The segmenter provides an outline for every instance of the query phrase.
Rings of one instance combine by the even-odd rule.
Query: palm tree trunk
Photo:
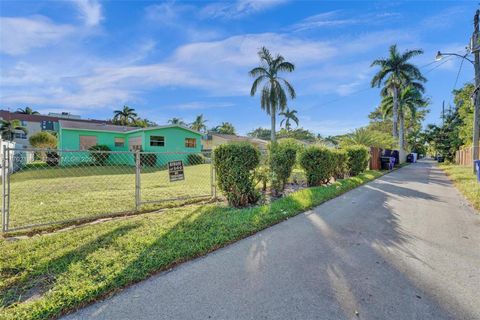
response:
[[[405,144],[404,125],[405,127],[404,121],[404,117],[403,112],[399,112],[399,158],[399,162],[402,163],[405,161]]]
[[[395,86],[394,85],[393,92],[393,124],[392,133],[393,137],[398,138],[399,138],[398,127],[398,88]]]
[[[274,142],[276,141],[276,134],[275,130],[276,126],[276,114],[275,110],[272,110],[271,115],[271,141]]]

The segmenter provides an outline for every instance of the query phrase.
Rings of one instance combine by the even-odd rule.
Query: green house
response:
[[[86,150],[95,145],[106,145],[113,151],[120,151],[112,154],[108,157],[107,163],[114,165],[134,165],[135,158],[131,151],[156,152],[156,165],[163,165],[170,161],[178,160],[187,161],[189,154],[200,153],[202,149],[201,142],[202,134],[189,128],[177,125],[171,125],[143,128],[113,125],[104,123],[91,123],[59,120],[58,149],[62,150],[60,158],[61,165],[73,165],[90,161],[92,156]]]

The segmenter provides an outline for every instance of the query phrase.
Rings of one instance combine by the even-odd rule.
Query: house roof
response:
[[[16,119],[16,120],[25,121],[35,122],[48,121],[58,122],[66,118],[56,117],[54,116],[25,114],[17,113],[6,110],[0,110],[0,118],[8,121]],[[99,123],[107,123],[109,122],[104,120],[84,119],[74,119],[78,122]]]
[[[227,140],[241,142],[245,141],[248,142],[252,142],[260,144],[268,144],[268,141],[263,140],[261,139],[243,136],[234,135],[217,133],[215,132],[210,132],[208,135],[216,136]]]
[[[100,131],[122,133],[129,133],[161,129],[177,127],[200,135],[202,134],[187,127],[182,126],[178,125],[171,125],[159,126],[143,128],[136,127],[115,125],[104,123],[90,123],[67,120],[61,120],[59,122],[62,129],[86,130],[89,131]]]

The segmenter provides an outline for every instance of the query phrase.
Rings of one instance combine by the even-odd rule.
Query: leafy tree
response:
[[[190,124],[190,128],[196,131],[200,132],[204,132],[208,129],[207,128],[206,124],[207,120],[205,120],[203,114],[199,114],[201,115],[196,116],[195,120]]]
[[[23,114],[36,115],[41,114],[37,111],[34,111],[33,109],[29,107],[24,107],[26,108],[21,109],[23,108],[18,108],[16,112],[15,113]]]
[[[52,149],[57,147],[57,139],[55,136],[48,132],[44,131],[33,134],[29,137],[29,141],[31,145],[35,148],[52,148]]]
[[[392,45],[389,50],[389,57],[385,58],[377,59],[372,62],[371,66],[379,66],[380,70],[376,73],[372,79],[371,84],[372,87],[379,87],[384,84],[383,94],[391,93],[393,100],[392,114],[393,118],[392,135],[399,139],[399,146],[401,153],[404,149],[404,137],[399,135],[398,125],[399,119],[399,96],[401,89],[411,84],[419,90],[422,88],[421,83],[426,81],[417,66],[408,62],[412,58],[418,55],[423,54],[423,50],[407,50],[402,54],[398,52],[396,45]]]
[[[276,141],[276,115],[278,111],[284,111],[287,105],[287,92],[292,100],[296,97],[295,91],[291,84],[285,79],[279,76],[279,72],[293,72],[295,68],[294,64],[287,61],[286,62],[284,57],[280,55],[273,57],[268,49],[263,46],[258,53],[260,60],[260,66],[254,68],[248,73],[255,78],[250,92],[251,96],[254,96],[259,86],[263,84],[261,91],[261,108],[266,111],[271,118],[271,140]]]
[[[168,120],[168,122],[169,124],[182,126],[186,126],[186,124],[181,118],[177,118],[175,117]]]
[[[216,127],[211,129],[210,131],[222,134],[236,135],[236,131],[233,125],[229,122],[223,122],[218,126]]]
[[[128,125],[135,122],[136,118],[137,118],[137,114],[134,109],[129,107],[125,105],[122,110],[115,110],[114,113],[113,122],[114,124],[123,125]]]
[[[281,138],[291,138],[307,142],[314,142],[317,140],[316,135],[312,132],[308,130],[301,128],[297,128],[292,130],[288,131],[285,129],[281,129],[278,133],[278,137]]]
[[[474,108],[473,103],[471,99],[474,89],[474,84],[468,83],[458,90],[454,90],[454,102],[461,122],[459,130],[459,137],[462,139],[463,145],[471,146],[473,137],[472,133],[473,131],[473,120]]]
[[[287,107],[286,111],[283,111],[278,114],[284,117],[281,122],[280,125],[281,127],[285,121],[285,129],[288,131],[290,131],[291,127],[290,121],[293,121],[298,127],[299,121],[299,120],[297,116],[296,117],[297,111],[298,110],[291,110],[288,108]]]
[[[0,132],[2,139],[8,140],[9,141],[13,141],[15,134],[17,131],[21,131],[26,134],[28,134],[28,130],[23,126],[22,126],[20,121],[15,119],[10,121],[8,120],[1,120],[0,118]]]
[[[271,136],[271,131],[272,130],[259,127],[260,128],[255,129],[247,134],[247,136],[260,139],[266,140],[270,140]]]

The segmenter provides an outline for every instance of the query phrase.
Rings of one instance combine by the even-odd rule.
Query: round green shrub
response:
[[[283,191],[286,183],[292,172],[294,166],[296,162],[296,157],[298,148],[298,144],[293,141],[285,139],[277,143],[273,143],[269,145],[269,162],[271,174],[271,179],[272,187],[277,193]]]
[[[299,160],[301,167],[305,170],[307,181],[308,186],[317,186],[323,183],[327,183],[334,174],[335,165],[335,161],[333,153],[330,149],[323,147],[311,146],[304,149],[300,156]]]
[[[333,176],[338,180],[339,179],[344,179],[346,174],[348,173],[348,156],[346,151],[341,149],[337,149],[332,151],[334,158],[334,162],[335,164]]]
[[[356,176],[363,172],[367,169],[369,158],[370,156],[368,148],[363,146],[352,146],[345,149],[347,153],[348,157],[348,168],[350,176]]]
[[[242,207],[257,202],[260,195],[255,189],[254,180],[254,171],[260,163],[260,153],[257,148],[247,143],[235,143],[231,144],[226,144],[218,146],[213,152],[213,158],[215,170],[219,188],[226,197],[230,205],[236,207]]]
[[[100,165],[104,165],[108,159],[110,155],[109,151],[111,151],[111,149],[106,145],[94,145],[87,150],[91,151],[95,151],[90,153],[90,155],[95,164]],[[98,152],[100,151],[107,151],[105,152]]]

